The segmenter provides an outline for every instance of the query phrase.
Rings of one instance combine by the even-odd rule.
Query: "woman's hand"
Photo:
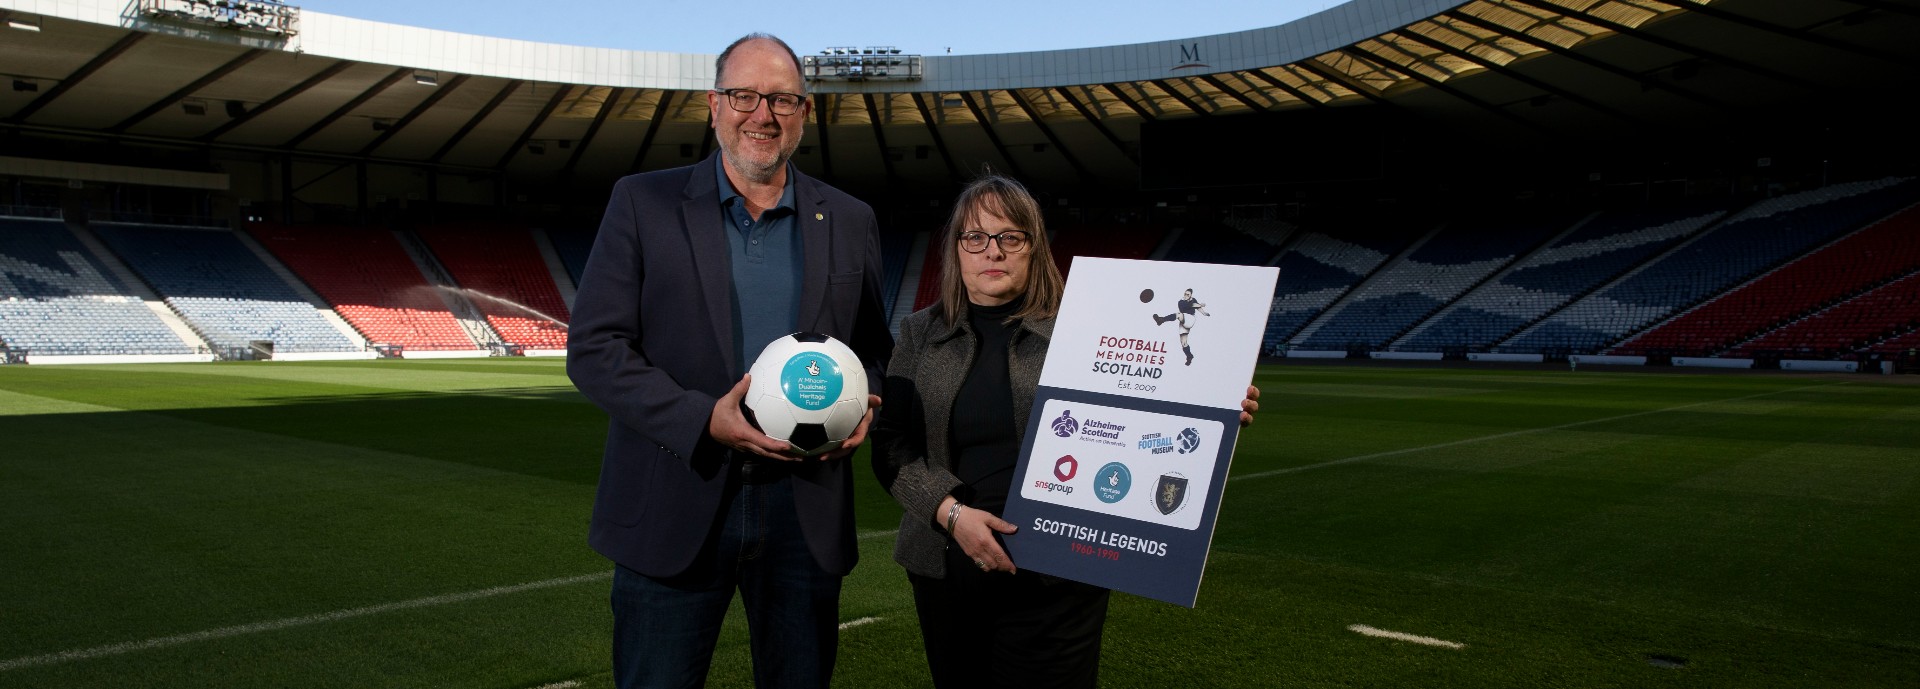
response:
[[[1247,389],[1247,394],[1241,405],[1240,424],[1242,428],[1249,427],[1253,421],[1253,415],[1259,408],[1258,400],[1260,395],[1259,389],[1255,386],[1250,385]]]
[[[1016,532],[1017,527],[990,513],[961,505],[953,530],[954,539],[968,557],[984,572],[1003,571],[1013,574],[1017,569],[997,539],[994,533],[1009,534]],[[951,497],[942,502],[940,514],[944,517],[957,501]]]

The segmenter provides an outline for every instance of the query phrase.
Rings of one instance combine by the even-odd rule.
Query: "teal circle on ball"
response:
[[[788,401],[800,410],[815,411],[827,408],[840,398],[844,383],[843,375],[831,356],[816,351],[803,351],[791,357],[781,369],[781,388]]]

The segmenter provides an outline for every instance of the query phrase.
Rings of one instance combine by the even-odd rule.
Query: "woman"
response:
[[[894,556],[909,572],[932,676],[937,687],[1024,686],[1094,687],[1097,683],[1099,649],[1109,590],[1017,569],[997,538],[1017,529],[999,517],[1012,484],[1017,457],[1065,283],[1053,261],[1038,204],[1018,181],[990,174],[963,189],[937,246],[942,253],[941,299],[904,320],[887,374],[883,407],[873,429],[876,476],[904,509]],[[1258,391],[1250,387],[1243,405],[1242,424],[1250,423]]]

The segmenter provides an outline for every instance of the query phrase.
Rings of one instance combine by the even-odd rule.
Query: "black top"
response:
[[[1024,305],[1023,297],[997,307],[969,305],[969,323],[978,338],[973,363],[957,393],[950,419],[952,452],[956,477],[965,484],[955,497],[971,507],[998,515],[1003,511],[1012,482],[1020,444],[1017,423],[1013,416],[1013,396],[1008,365],[1011,337],[1020,324],[1004,322]]]

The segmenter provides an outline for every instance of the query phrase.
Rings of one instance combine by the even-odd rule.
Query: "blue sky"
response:
[[[584,46],[713,54],[743,33],[760,30],[782,36],[802,55],[830,46],[892,45],[910,53],[930,55],[996,53],[1112,45],[1215,34],[1281,24],[1341,4],[1343,0],[1110,0],[1103,2],[1053,2],[1046,0],[980,0],[952,2],[842,0],[816,3],[703,0],[289,0],[289,4],[324,13],[466,33]]]

